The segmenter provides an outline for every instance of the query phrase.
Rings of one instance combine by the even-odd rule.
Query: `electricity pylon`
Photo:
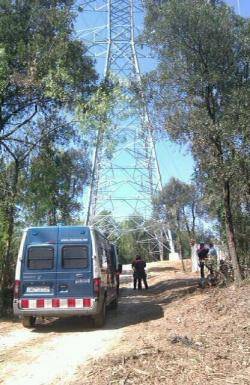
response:
[[[156,240],[155,244],[162,259],[164,249],[167,240],[170,251],[174,252],[173,244],[170,231],[162,220],[153,220],[153,198],[163,187],[161,174],[156,152],[154,132],[142,87],[142,80],[139,59],[145,57],[144,53],[138,50],[137,38],[138,32],[135,18],[143,14],[143,3],[138,0],[115,0],[99,1],[90,0],[82,3],[84,11],[101,12],[106,15],[106,24],[82,30],[81,35],[90,52],[97,58],[105,57],[104,70],[104,79],[118,79],[126,100],[118,103],[112,125],[112,129],[105,132],[100,124],[96,137],[93,155],[93,162],[92,177],[89,194],[86,218],[86,224],[94,223],[105,231],[105,225],[111,230],[111,236],[119,236],[119,221],[128,217],[135,222],[133,232],[139,229],[147,233],[151,238]],[[115,141],[111,155],[107,153],[107,146],[107,145]],[[110,223],[110,213],[112,213],[113,223]]]

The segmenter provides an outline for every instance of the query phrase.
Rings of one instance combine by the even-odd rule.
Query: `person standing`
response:
[[[138,290],[140,290],[142,289],[142,285],[141,281],[143,280],[143,282],[146,290],[147,289],[148,289],[147,279],[145,270],[146,264],[146,262],[139,256],[141,255],[137,255],[135,261],[134,260],[132,264],[133,272],[134,286],[134,290],[136,289],[137,283],[138,281]]]
[[[138,281],[138,278],[137,273],[135,267],[136,261],[135,259],[132,263],[133,277],[133,289],[136,290]]]
[[[216,248],[215,248],[213,243],[209,243],[209,256],[217,259],[217,253]]]
[[[204,276],[205,261],[208,255],[209,249],[205,247],[205,245],[204,243],[200,243],[199,248],[197,251],[198,256],[199,260],[200,271],[201,275],[201,279],[204,279],[205,275]]]

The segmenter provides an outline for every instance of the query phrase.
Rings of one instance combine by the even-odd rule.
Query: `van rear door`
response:
[[[38,228],[28,229],[24,249],[24,254],[22,260],[22,265],[21,293],[22,297],[49,298],[53,297],[57,295],[57,275],[56,271],[57,257],[57,234],[58,230],[55,226],[50,228]]]
[[[58,242],[59,240],[58,249],[57,277],[58,281],[57,285],[58,297],[64,298],[67,297],[78,298],[93,297],[92,264],[92,248],[89,228],[77,227],[65,227],[67,226],[59,228]]]

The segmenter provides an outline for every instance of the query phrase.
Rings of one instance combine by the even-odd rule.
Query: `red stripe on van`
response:
[[[52,299],[52,307],[58,308],[59,306],[60,308],[60,300],[58,299]]]
[[[76,303],[76,302],[75,298],[69,298],[68,301],[68,307],[75,307]]]
[[[59,308],[61,307],[65,309],[59,298],[47,299],[42,298],[38,298],[40,299],[29,300],[31,299],[22,299],[20,303],[21,307],[22,308],[27,309],[40,308],[44,308],[45,310],[45,301],[47,301],[46,304],[46,308],[51,308],[51,304],[53,309],[54,308]],[[73,298],[64,298],[62,300],[67,301],[67,308],[74,308],[79,309],[84,308],[88,308],[92,307],[92,299],[90,298],[81,298],[83,299],[77,298],[79,299]]]
[[[83,306],[86,307],[91,307],[91,299],[89,298],[84,298],[83,301]]]

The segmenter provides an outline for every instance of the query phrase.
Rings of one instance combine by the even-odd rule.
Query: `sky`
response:
[[[231,6],[235,8],[236,12],[240,14],[241,16],[246,17],[250,17],[250,0],[226,0],[226,3]]]
[[[194,162],[191,154],[187,147],[178,145],[167,140],[162,140],[157,142],[156,147],[163,183],[166,184],[172,176],[187,182],[191,182],[194,169]],[[76,26],[76,30],[79,35],[89,47],[89,52],[92,53],[91,42],[94,39],[100,42],[105,39],[106,13],[104,12],[92,12],[91,10],[80,13]],[[226,0],[227,4],[235,8],[235,11],[244,17],[250,17],[250,0]],[[96,61],[96,70],[102,78],[104,72],[106,52],[105,47],[101,42],[99,45],[95,44],[94,52],[99,55]],[[157,64],[156,60],[151,58],[140,59],[140,66],[142,74],[144,74],[154,68]],[[143,19],[141,14],[136,14],[136,24],[138,27],[138,35],[143,27]],[[98,0],[94,4],[101,5],[106,1]],[[146,52],[144,47],[144,53]]]

